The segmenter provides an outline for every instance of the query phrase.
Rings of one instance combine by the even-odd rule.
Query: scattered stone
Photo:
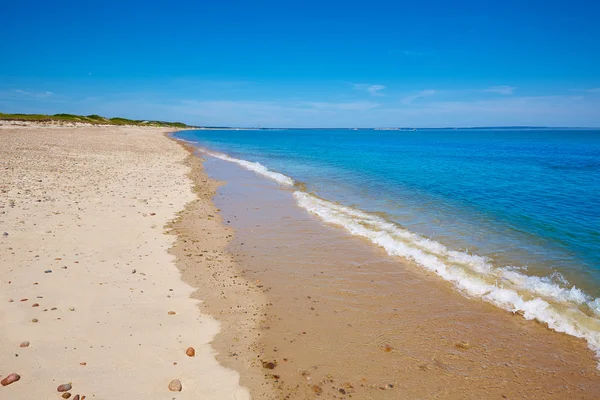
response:
[[[11,373],[11,374],[4,378],[0,383],[2,386],[6,386],[11,384],[19,380],[20,380],[20,375],[19,375],[15,373]]]
[[[175,379],[170,382],[168,387],[170,391],[175,392],[179,392],[182,390],[182,386],[181,382],[177,379]]]
[[[65,384],[62,384],[57,387],[57,391],[60,392],[66,392],[72,389],[72,385],[69,383]]]
[[[346,393],[345,389],[341,388],[337,391],[339,391],[339,393],[343,394],[347,394]]]
[[[46,273],[52,273],[52,270],[48,269],[48,270],[43,271]]]
[[[69,399],[71,397],[71,393],[67,392],[66,392],[62,394],[62,398],[67,399]]]
[[[32,303],[32,307],[39,307],[39,303],[34,303],[33,305]]]
[[[69,308],[70,311],[75,311],[75,308]]]
[[[177,313],[174,311],[170,311],[169,310],[168,315],[174,315]]]
[[[80,400],[80,395],[78,394],[74,396],[73,400]]]
[[[14,302],[14,300],[13,299],[9,299],[8,302]]]
[[[25,302],[29,300],[26,298],[24,298],[19,301],[24,302]]]
[[[310,388],[314,391],[313,392],[319,395],[320,394],[324,391],[323,390],[319,385],[314,385]]]
[[[31,320],[33,321],[31,322],[36,323],[40,321],[36,318],[35,318]]]
[[[85,362],[80,362],[81,367],[82,366],[86,366],[88,364]]]
[[[268,369],[274,369],[277,365],[276,361],[271,362],[263,361],[262,364],[263,368]]]
[[[194,357],[195,355],[195,349],[192,347],[188,347],[186,350],[186,355],[190,357]]]
[[[135,274],[137,272],[136,269],[133,269],[132,272],[132,274]]]
[[[463,341],[456,343],[455,346],[460,349],[467,350],[470,346],[469,342]]]
[[[24,348],[29,347],[30,343],[29,341],[25,341],[21,343],[20,346],[22,348]]]
[[[5,237],[7,237],[9,235],[8,232],[4,232],[3,235]]]

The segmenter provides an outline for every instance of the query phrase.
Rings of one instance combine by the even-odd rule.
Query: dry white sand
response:
[[[186,176],[189,168],[182,164],[188,152],[162,134],[165,130],[133,127],[96,127],[18,126],[0,125],[0,379],[14,372],[22,379],[0,389],[0,399],[59,399],[58,384],[71,383],[73,387],[70,393],[84,395],[89,399],[249,399],[248,391],[240,386],[238,373],[218,365],[210,344],[220,325],[210,316],[200,314],[196,301],[189,297],[194,289],[182,281],[173,256],[167,253],[176,238],[163,228],[194,197],[191,180]],[[180,379],[183,388],[182,392],[170,392],[168,386],[172,379]],[[195,347],[196,357],[188,357],[185,353],[187,347]],[[25,341],[30,342],[29,347],[19,347]]]

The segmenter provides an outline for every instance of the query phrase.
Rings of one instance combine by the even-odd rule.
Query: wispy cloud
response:
[[[595,93],[600,93],[600,88],[591,88],[587,89],[572,89],[572,91],[583,92],[597,94]]]
[[[32,92],[19,89],[16,89],[12,91],[18,95],[25,97],[29,97],[33,98],[40,99],[46,98],[54,95],[54,93],[49,91],[37,92]]]
[[[359,90],[363,90],[367,92],[373,96],[381,96],[384,94],[380,92],[383,91],[386,87],[387,86],[376,84],[359,84],[355,83],[351,85],[353,85],[354,89]]]
[[[516,89],[516,87],[508,86],[494,86],[489,88],[481,90],[483,92],[494,93],[504,95],[509,95],[513,94]]]
[[[401,100],[402,104],[408,105],[411,104],[417,100],[421,98],[428,97],[435,95],[437,92],[434,90],[428,89],[430,90],[423,90],[413,94],[406,96]]]

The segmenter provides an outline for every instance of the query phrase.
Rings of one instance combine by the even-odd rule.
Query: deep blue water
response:
[[[435,240],[453,249],[490,258],[492,265],[522,267],[529,275],[546,276],[568,288],[573,283],[595,298],[600,295],[600,130],[422,130],[416,131],[316,130],[207,130],[178,132],[176,136],[237,158],[256,162],[304,183],[308,191],[323,198],[370,212],[377,212],[402,227]]]

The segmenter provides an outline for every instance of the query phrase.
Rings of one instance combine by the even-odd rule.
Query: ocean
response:
[[[464,295],[484,300],[504,309],[547,324],[551,329],[586,339],[590,347],[600,356],[600,130],[564,129],[426,129],[415,130],[284,129],[280,130],[202,130],[177,132],[176,137],[194,143],[207,155],[230,161],[278,183],[293,195],[298,205],[324,222],[366,239],[386,250],[388,254],[406,259],[450,282]]]

